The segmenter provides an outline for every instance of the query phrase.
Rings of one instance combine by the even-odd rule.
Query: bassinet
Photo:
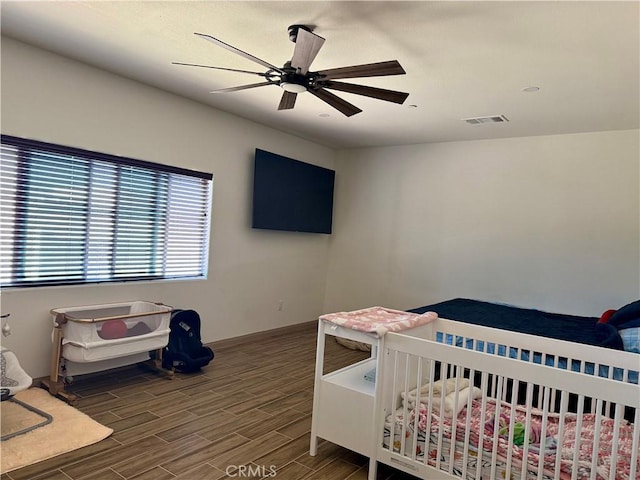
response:
[[[64,317],[62,324],[63,335],[62,346],[62,357],[67,360],[83,363],[110,359],[153,350],[164,347],[168,343],[169,327],[171,308],[165,305],[142,301],[135,302],[51,309],[54,324]],[[119,338],[105,338],[101,330],[110,322],[122,321],[127,327],[126,334]]]
[[[169,326],[172,308],[163,304],[143,301],[58,308],[51,309],[53,325],[53,347],[50,379],[44,382],[52,394],[64,396],[71,403],[75,397],[64,393],[64,384],[60,379],[64,371],[64,377],[69,378],[74,374],[89,373],[148,360],[150,351],[156,352],[152,367],[161,369],[161,352],[168,342],[170,330]]]

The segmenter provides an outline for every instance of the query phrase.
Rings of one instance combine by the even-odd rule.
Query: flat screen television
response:
[[[252,228],[262,229],[331,234],[332,230],[333,199],[335,171],[265,151],[256,148],[254,162]]]

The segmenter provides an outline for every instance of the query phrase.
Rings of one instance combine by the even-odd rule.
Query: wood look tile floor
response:
[[[123,480],[203,480],[260,478],[282,480],[367,480],[368,459],[321,439],[316,457],[309,456],[309,450],[317,329],[313,321],[294,331],[278,332],[212,344],[216,357],[210,364],[196,374],[176,374],[172,381],[143,366],[135,366],[79,377],[67,390],[78,396],[77,408],[115,431],[110,437],[96,444],[2,475],[1,480]],[[328,339],[325,371],[331,371],[367,356],[364,352],[350,350]],[[378,469],[378,480],[408,480],[416,478],[381,465]],[[240,465],[247,466],[243,472],[236,470]]]

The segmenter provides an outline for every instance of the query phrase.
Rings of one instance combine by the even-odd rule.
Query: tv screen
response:
[[[252,228],[302,232],[325,233],[329,234],[332,230],[332,215],[335,172],[329,169],[313,165],[262,150],[256,148],[254,164],[253,203]]]

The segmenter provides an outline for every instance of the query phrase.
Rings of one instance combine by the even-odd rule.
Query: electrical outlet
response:
[[[278,303],[278,311],[282,311],[284,306],[284,301],[282,300],[281,299]]]

